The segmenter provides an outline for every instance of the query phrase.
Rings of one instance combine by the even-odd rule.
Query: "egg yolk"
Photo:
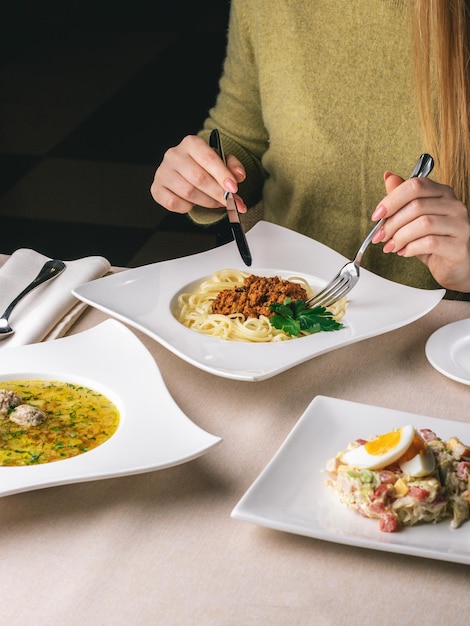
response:
[[[375,456],[381,455],[393,449],[398,445],[401,440],[402,436],[402,429],[397,429],[397,430],[381,435],[371,441],[366,442],[364,445],[365,448],[368,453]]]

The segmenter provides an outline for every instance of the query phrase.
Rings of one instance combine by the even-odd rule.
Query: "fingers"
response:
[[[162,162],[156,171],[151,188],[151,194],[155,201],[171,211],[179,213],[188,213],[195,204],[209,208],[219,208],[226,205],[225,192],[237,193],[239,183],[245,179],[245,171],[241,163],[233,156],[229,157],[227,167],[213,149],[202,139],[196,136],[189,136],[184,138],[179,145],[169,149],[165,154]],[[246,212],[246,207],[243,201],[237,196],[238,204],[241,212]]]
[[[466,206],[455,198],[449,199],[443,196],[440,200],[426,203],[425,212],[420,213],[415,219],[400,226],[384,246],[384,252],[395,252],[401,256],[409,257],[430,254],[446,258],[451,262],[467,254],[470,237],[470,225]]]
[[[392,238],[388,239],[383,248],[384,253],[389,253],[394,252],[401,256],[417,256],[425,254],[430,254],[447,255],[452,249],[454,245],[452,241],[456,239],[458,235],[455,225],[450,223],[449,219],[443,219],[442,216],[424,215],[403,226],[396,231]]]
[[[385,217],[390,218],[410,203],[417,199],[438,196],[442,195],[444,186],[436,183],[426,178],[412,178],[405,181],[400,177],[392,173],[386,173],[385,183],[388,194],[377,206],[372,215],[372,219],[376,221]]]
[[[236,182],[240,183],[244,181],[246,177],[245,169],[239,160],[233,155],[226,156],[227,166],[235,178]]]
[[[393,190],[404,182],[404,179],[390,171],[386,171],[384,175],[384,181],[387,193],[388,194],[392,192]]]
[[[436,217],[445,217],[452,209],[453,204],[458,202],[451,189],[425,178],[414,178],[406,181],[391,173],[386,180],[386,187],[392,191],[379,203],[372,216],[372,220],[387,219],[373,238],[373,243],[383,242],[387,244],[384,248],[385,252],[398,251],[415,238],[435,233]]]
[[[470,225],[467,208],[455,195],[451,188],[425,178],[415,178],[404,181],[393,173],[385,173],[385,184],[388,194],[378,205],[372,216],[375,220],[385,218],[383,225],[375,235],[372,241],[384,243],[383,250],[386,254],[392,252],[405,257],[418,257],[427,265],[438,282],[447,288],[461,290],[462,284],[466,286],[470,275],[468,271],[470,264]]]

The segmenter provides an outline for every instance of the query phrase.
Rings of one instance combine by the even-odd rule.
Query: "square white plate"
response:
[[[332,458],[352,440],[382,433],[403,425],[410,424],[418,428],[429,428],[443,439],[456,436],[466,443],[470,443],[470,424],[450,421],[321,396],[317,396],[297,423],[277,453],[232,511],[233,518],[270,528],[342,544],[441,560],[470,564],[470,522],[466,522],[458,529],[450,529],[450,519],[436,524],[425,524],[405,528],[392,534],[379,531],[378,520],[366,519],[339,502],[334,492],[325,485],[327,475],[322,471],[328,459]]]
[[[0,496],[62,484],[88,481],[146,472],[179,464],[199,456],[222,440],[204,431],[190,420],[179,408],[169,393],[153,358],[146,348],[130,330],[116,320],[108,320],[93,328],[72,336],[47,342],[5,349],[0,360],[0,385],[5,380],[28,379],[45,379],[81,384],[100,392],[114,402],[120,412],[120,424],[115,434],[103,444],[90,451],[71,458],[49,463],[17,467],[0,467]]]
[[[366,270],[361,270],[361,278],[349,297],[347,313],[343,320],[344,328],[334,332],[325,332],[283,342],[256,344],[223,340],[198,333],[185,327],[177,321],[173,314],[177,294],[188,289],[189,285],[200,282],[220,269],[231,268],[247,270],[240,257],[234,241],[199,254],[131,269],[81,285],[72,292],[77,298],[142,331],[194,366],[221,377],[249,381],[263,380],[330,350],[399,328],[416,320],[434,308],[444,295],[445,290],[424,290],[407,287],[384,279]],[[345,257],[312,239],[285,228],[266,222],[259,222],[246,234],[253,257],[253,266],[248,270],[256,275],[303,276],[314,287],[319,288],[332,278],[347,261]]]

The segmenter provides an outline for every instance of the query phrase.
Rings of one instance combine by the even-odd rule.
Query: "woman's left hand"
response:
[[[457,199],[453,190],[448,186],[437,183],[427,178],[413,178],[406,180],[391,172],[386,172],[384,176],[387,195],[378,205],[371,218],[376,221],[386,216],[386,220],[373,239],[373,243],[384,242],[383,252],[387,253],[394,252],[403,257],[417,257],[427,266],[438,283],[444,288],[469,293],[470,289],[470,225],[467,207]]]

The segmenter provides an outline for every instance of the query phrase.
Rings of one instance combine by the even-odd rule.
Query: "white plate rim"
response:
[[[112,437],[97,448],[74,457],[55,462],[28,466],[0,467],[0,496],[54,486],[148,472],[187,462],[201,455],[220,442],[221,438],[204,431],[182,412],[168,391],[154,358],[132,331],[116,320],[109,319],[83,332],[46,342],[5,349],[0,364],[0,386],[2,380],[39,378],[80,383],[104,393],[116,404],[121,414],[120,426]],[[148,396],[135,390],[151,389],[153,402],[148,402]],[[132,360],[132,368],[127,366]]]
[[[454,359],[454,354],[455,350],[462,341],[470,342],[470,319],[465,318],[448,324],[436,330],[428,339],[425,346],[425,354],[430,364],[439,372],[445,376],[455,381],[466,385],[470,385],[470,370],[464,367]]]
[[[81,285],[72,292],[78,299],[147,334],[185,361],[211,374],[236,380],[255,381],[266,379],[328,351],[390,331],[415,321],[433,309],[446,293],[444,289],[426,290],[404,286],[382,278],[366,270],[361,270],[361,279],[350,294],[348,310],[344,319],[345,328],[339,331],[318,334],[275,344],[253,344],[225,341],[202,335],[182,326],[171,313],[170,304],[176,293],[186,286],[224,268],[248,269],[241,260],[234,241],[222,246],[197,254],[125,270]],[[283,227],[261,220],[246,234],[253,254],[253,265],[249,268],[250,272],[257,273],[305,276],[319,286],[329,280],[348,259],[315,240]],[[403,304],[399,307],[394,306],[397,301]]]
[[[327,477],[321,473],[328,459],[332,457],[350,441],[356,437],[374,435],[400,425],[411,424],[419,428],[431,428],[439,437],[446,438],[456,435],[464,441],[470,441],[470,424],[425,416],[320,395],[315,397],[271,460],[244,494],[232,511],[232,518],[268,528],[340,544],[470,565],[470,521],[457,530],[450,529],[450,519],[440,523],[409,527],[397,533],[383,533],[378,528],[378,521],[363,518],[340,503],[333,492],[324,483]],[[303,493],[311,494],[311,502],[302,500]]]

